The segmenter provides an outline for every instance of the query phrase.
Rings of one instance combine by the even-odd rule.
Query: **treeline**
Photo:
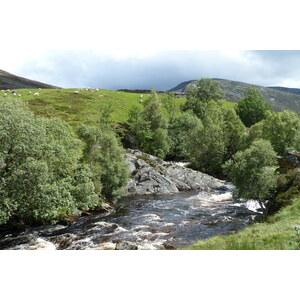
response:
[[[188,160],[195,169],[215,176],[231,180],[236,185],[235,194],[236,198],[253,199],[258,200],[263,210],[267,213],[267,207],[263,203],[265,199],[271,199],[276,191],[278,179],[277,164],[277,155],[283,155],[289,150],[300,150],[300,120],[298,115],[293,111],[274,112],[271,107],[263,98],[255,88],[249,88],[245,97],[233,108],[227,108],[222,105],[223,94],[218,82],[211,79],[202,78],[195,84],[189,86],[186,102],[179,110],[175,104],[175,98],[170,95],[163,95],[159,96],[155,93],[151,94],[143,103],[143,109],[137,106],[132,108],[127,124],[132,146],[159,157],[175,160]]]

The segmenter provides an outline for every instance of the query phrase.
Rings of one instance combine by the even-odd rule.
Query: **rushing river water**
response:
[[[242,229],[253,221],[253,216],[258,214],[256,201],[249,201],[245,203],[233,203],[232,194],[230,189],[226,191],[196,192],[186,192],[165,196],[130,197],[121,201],[115,213],[108,215],[97,215],[81,217],[71,225],[50,225],[26,229],[22,232],[5,232],[0,237],[0,249],[107,249],[111,250],[116,248],[123,249],[131,248],[144,249],[167,249],[184,247],[201,239],[205,239],[217,235],[225,235]]]

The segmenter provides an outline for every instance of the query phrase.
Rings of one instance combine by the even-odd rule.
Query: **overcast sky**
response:
[[[300,49],[292,29],[297,29],[297,10],[286,4],[289,14],[287,20],[283,19],[284,9],[281,4],[273,1],[269,3],[252,1],[220,0],[212,0],[205,3],[193,0],[177,1],[162,0],[142,1],[133,0],[123,1],[118,0],[102,1],[87,0],[83,1],[56,0],[48,1],[29,0],[25,1],[12,0],[2,5],[1,10],[8,13],[2,14],[0,21],[2,40],[0,51],[0,69],[25,77],[66,88],[73,87],[96,87],[109,89],[130,88],[140,88],[166,90],[171,88],[183,81],[205,77],[214,77],[240,81],[266,86],[277,85],[300,88],[300,51],[264,50],[255,51],[254,49]],[[272,14],[269,13],[270,3],[272,3]],[[288,25],[288,31],[283,25]],[[238,49],[251,49],[247,51]]]

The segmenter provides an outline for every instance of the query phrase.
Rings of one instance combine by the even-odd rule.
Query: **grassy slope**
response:
[[[205,241],[200,241],[195,244],[190,246],[189,249],[196,250],[293,250],[300,249],[300,229],[295,228],[295,226],[300,226],[300,195],[299,197],[294,199],[294,203],[284,208],[273,216],[269,218],[267,222],[254,224],[248,227],[244,230],[232,235],[224,236],[217,236]]]
[[[117,123],[121,123],[127,120],[130,108],[134,105],[141,106],[139,102],[140,98],[140,94],[114,91],[110,90],[101,90],[92,92],[84,90],[77,94],[72,93],[77,89],[31,89],[32,94],[29,94],[29,89],[19,89],[15,91],[23,96],[20,97],[16,96],[15,97],[24,101],[28,102],[30,108],[38,115],[50,117],[55,116],[60,117],[69,123],[74,128],[80,124],[86,124],[93,125],[98,119],[98,112],[100,107],[104,105],[113,105],[113,111],[112,120]],[[185,98],[177,98],[176,101],[178,107],[185,102]],[[224,107],[231,107],[235,104],[228,102],[223,102]],[[37,91],[40,96],[33,96]],[[4,93],[0,92],[0,96]]]

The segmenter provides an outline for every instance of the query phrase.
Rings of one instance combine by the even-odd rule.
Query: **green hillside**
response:
[[[90,91],[84,89],[79,91],[79,94],[74,94],[75,89],[16,89],[17,96],[12,96],[28,103],[29,106],[37,115],[51,117],[56,116],[60,117],[66,121],[72,126],[75,127],[79,124],[94,124],[98,119],[98,112],[101,106],[112,105],[113,111],[112,120],[117,123],[121,123],[127,120],[130,108],[135,105],[142,106],[140,102],[140,94],[100,89],[99,91],[94,90]],[[176,98],[176,103],[178,107],[185,102],[185,98]],[[226,107],[234,105],[233,103],[224,102],[224,106]],[[0,92],[0,96],[5,94],[12,95],[12,92]],[[39,96],[34,96],[34,93],[39,93]],[[142,96],[147,98],[147,93]],[[17,95],[21,93],[21,97]]]

